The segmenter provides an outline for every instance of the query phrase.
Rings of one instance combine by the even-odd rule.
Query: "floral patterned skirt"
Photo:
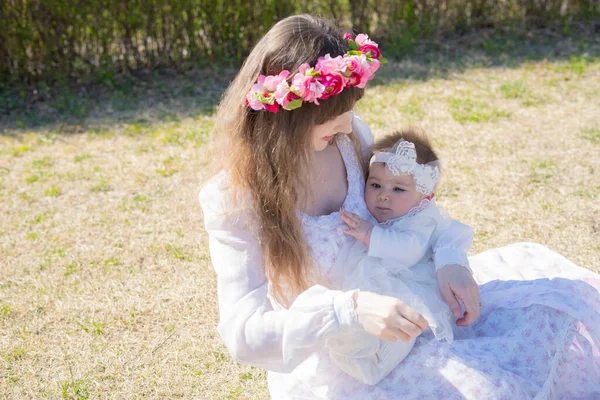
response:
[[[376,385],[370,386],[358,382],[335,367],[324,352],[289,375],[269,373],[269,386],[274,399],[546,399],[600,399],[600,276],[580,268],[558,255],[539,245],[518,244],[473,257],[472,264],[476,279],[487,282],[479,287],[483,304],[481,316],[473,325],[474,337],[457,340],[451,343],[436,340],[430,332],[426,332],[418,338],[412,351],[389,375]],[[521,279],[492,280],[494,273]],[[490,271],[478,276],[477,269],[481,262]],[[523,269],[528,259],[531,267],[528,273],[523,274]],[[508,265],[515,271],[496,269]]]

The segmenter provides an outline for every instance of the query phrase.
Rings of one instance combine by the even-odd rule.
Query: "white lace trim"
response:
[[[389,226],[394,224],[397,222],[413,217],[419,213],[430,207],[435,207],[436,205],[435,198],[430,199],[432,200],[426,199],[422,199],[420,203],[416,206],[411,209],[404,215],[400,217],[391,219],[387,221],[379,223],[378,225],[383,226]],[[447,214],[441,210],[439,210],[443,218],[449,218]]]

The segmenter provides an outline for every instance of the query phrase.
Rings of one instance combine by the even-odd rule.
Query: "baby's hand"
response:
[[[371,245],[370,244],[370,239],[372,230],[374,225],[367,221],[363,220],[357,215],[343,210],[341,214],[341,219],[348,225],[348,229],[345,229],[343,232],[353,237],[367,246]]]

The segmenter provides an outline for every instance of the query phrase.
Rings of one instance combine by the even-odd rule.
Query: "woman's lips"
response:
[[[323,137],[323,141],[324,140],[327,142],[331,141],[333,139],[334,135],[329,136]]]

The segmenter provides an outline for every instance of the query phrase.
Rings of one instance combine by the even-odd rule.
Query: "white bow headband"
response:
[[[433,192],[440,178],[440,174],[439,161],[433,161],[426,164],[421,164],[417,163],[417,154],[414,144],[401,138],[390,150],[392,152],[380,152],[374,155],[370,160],[370,165],[376,162],[385,163],[394,176],[411,174],[415,181],[417,191],[424,195],[428,195]]]

